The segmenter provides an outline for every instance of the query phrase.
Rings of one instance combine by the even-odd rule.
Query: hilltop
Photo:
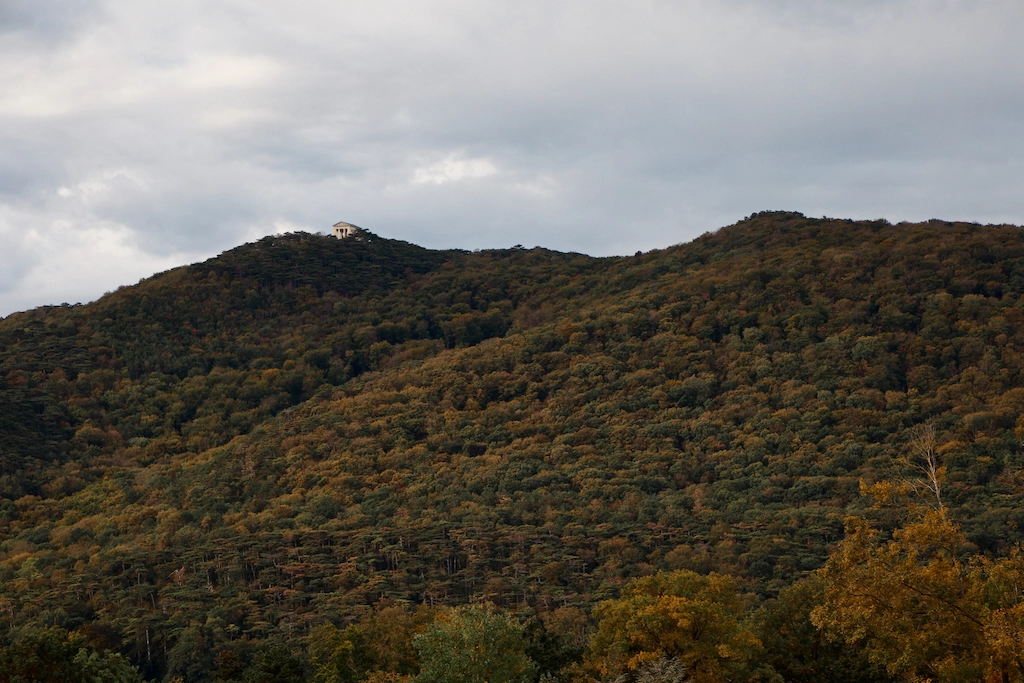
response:
[[[9,628],[42,623],[102,632],[150,675],[176,670],[198,655],[209,672],[215,651],[241,639],[300,638],[325,618],[341,625],[367,616],[375,603],[439,605],[486,601],[531,615],[571,608],[584,615],[600,600],[616,597],[627,580],[670,568],[730,574],[756,599],[769,598],[824,562],[849,513],[867,511],[859,486],[890,475],[918,425],[930,425],[948,475],[946,500],[978,551],[998,554],[1022,538],[1024,433],[1024,232],[1020,227],[941,222],[893,225],[768,212],[675,247],[630,257],[598,258],[543,250],[434,251],[372,235],[362,242],[299,233],[268,238],[118,290],[87,306],[40,308],[0,320],[0,602]]]

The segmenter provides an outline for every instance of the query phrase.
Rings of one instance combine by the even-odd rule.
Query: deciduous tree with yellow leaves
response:
[[[865,518],[848,517],[845,536],[819,573],[825,585],[824,602],[812,611],[812,622],[832,637],[864,648],[870,659],[893,676],[906,681],[944,683],[995,681],[1006,683],[1024,681],[1024,560],[1018,547],[1005,557],[986,557],[976,552],[942,503],[941,488],[943,473],[928,443],[929,432],[920,432],[914,445],[923,479],[885,482],[864,489],[882,503],[908,498],[915,490],[927,492],[928,506],[906,504],[911,519],[888,535]]]
[[[638,671],[661,657],[677,658],[685,668],[691,681],[698,683],[732,680],[747,680],[747,666],[760,647],[760,642],[742,622],[746,604],[734,578],[714,573],[704,576],[687,570],[636,578],[625,587],[620,598],[602,603],[594,610],[600,627],[592,640],[589,662],[600,675],[606,676]]]

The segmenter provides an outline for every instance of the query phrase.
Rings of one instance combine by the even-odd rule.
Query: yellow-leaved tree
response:
[[[751,680],[747,667],[760,647],[760,642],[742,621],[746,605],[734,578],[713,573],[706,576],[685,570],[637,578],[625,586],[619,599],[603,602],[593,611],[599,622],[598,630],[592,639],[588,662],[601,677],[612,677],[628,672],[636,672],[658,660],[677,659],[685,669],[689,682],[708,683],[729,680]]]
[[[951,519],[940,494],[946,470],[938,466],[931,432],[921,431],[912,445],[915,458],[907,461],[917,466],[923,476],[919,480],[886,481],[863,489],[866,494],[875,496],[878,505],[903,500],[910,519],[888,536],[865,518],[851,517],[846,520],[846,534],[818,574],[825,585],[824,602],[812,611],[812,622],[833,638],[864,648],[871,660],[895,678],[906,681],[942,683],[983,682],[1018,683],[1024,681],[1024,563],[1018,548],[1002,558],[986,557],[974,551],[960,527]],[[914,491],[925,492],[930,505],[914,505],[907,502]]]

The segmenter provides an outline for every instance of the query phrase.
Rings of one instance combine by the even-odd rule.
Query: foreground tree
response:
[[[305,668],[301,659],[293,654],[291,650],[283,641],[267,641],[264,646],[255,656],[253,662],[245,671],[242,679],[244,683],[302,683],[306,680],[305,673]]]
[[[763,661],[770,666],[788,683],[817,683],[824,680],[833,683],[892,683],[892,679],[882,667],[872,665],[861,649],[847,646],[844,642],[831,639],[811,622],[811,611],[823,601],[824,586],[818,574],[812,574],[781,590],[779,595],[766,601],[753,616],[757,635],[764,647]]]
[[[1003,559],[989,559],[970,553],[968,541],[959,526],[950,520],[944,508],[926,510],[919,518],[894,531],[889,539],[865,519],[852,518],[847,521],[847,534],[819,574],[825,586],[823,603],[812,611],[812,621],[829,636],[863,648],[870,659],[900,680],[950,683],[993,680],[1005,683],[1024,681],[1021,653],[1024,649],[1024,604],[1024,563],[1018,551]]]
[[[341,630],[329,622],[311,629],[308,641],[308,655],[314,670],[313,683],[352,683],[369,679],[398,680],[416,673],[419,667],[413,642],[415,636],[433,617],[432,611],[424,606],[413,609],[382,603],[373,612],[358,623]]]
[[[309,652],[310,661],[315,670],[313,679],[315,683],[354,683],[362,679],[371,668],[373,663],[362,630],[355,626],[351,626],[342,631],[330,623],[318,626],[311,630]]]
[[[527,683],[532,680],[537,665],[524,653],[527,643],[523,635],[523,628],[511,615],[493,608],[477,605],[446,610],[421,634],[413,640],[421,661],[420,673],[416,679],[417,683]]]
[[[0,648],[0,683],[122,683],[143,683],[138,671],[119,653],[97,651],[82,636],[54,627],[25,633],[14,639],[10,645]]]
[[[626,585],[620,598],[602,603],[594,610],[600,624],[591,644],[589,663],[601,677],[645,672],[648,664],[664,658],[677,658],[680,666],[694,683],[751,679],[748,665],[760,648],[760,642],[741,620],[746,607],[734,578],[713,573],[703,576],[686,569],[637,579]]]

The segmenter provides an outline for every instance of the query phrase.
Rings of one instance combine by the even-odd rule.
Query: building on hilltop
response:
[[[343,239],[354,235],[362,229],[352,224],[345,222],[338,222],[332,226],[333,234],[337,239]]]

